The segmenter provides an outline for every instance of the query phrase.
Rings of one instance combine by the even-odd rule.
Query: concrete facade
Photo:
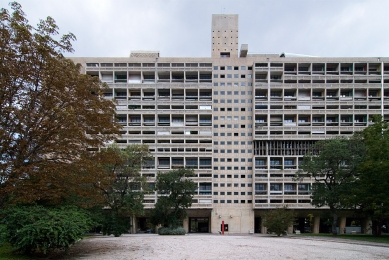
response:
[[[117,100],[117,119],[123,126],[122,135],[116,142],[122,147],[135,143],[147,143],[155,158],[154,162],[144,167],[142,171],[152,186],[156,176],[165,171],[182,167],[192,167],[198,177],[192,178],[198,185],[198,190],[183,226],[190,232],[219,232],[221,221],[228,225],[228,233],[266,232],[261,223],[261,214],[267,210],[285,205],[296,210],[300,218],[306,218],[309,213],[314,215],[311,232],[319,232],[324,213],[310,205],[311,180],[296,182],[293,177],[298,168],[298,164],[316,141],[337,136],[349,136],[371,124],[371,116],[382,115],[385,120],[389,120],[389,58],[340,58],[298,57],[285,54],[249,54],[247,45],[243,45],[239,53],[238,40],[238,15],[214,15],[212,23],[212,44],[211,57],[161,57],[159,52],[132,52],[130,57],[116,58],[72,58],[83,65],[83,73],[98,77],[109,85],[105,98]],[[145,208],[152,208],[157,199],[156,194],[147,194],[145,198]],[[148,224],[138,222],[134,230],[142,230]],[[346,216],[348,212],[340,222],[342,227],[346,227]],[[302,219],[299,228],[308,228]]]

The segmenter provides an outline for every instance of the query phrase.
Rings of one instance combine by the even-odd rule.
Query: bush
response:
[[[102,224],[103,224],[102,229],[103,235],[108,235],[108,236],[112,234],[116,237],[120,237],[123,234],[128,233],[128,231],[131,227],[131,219],[127,217],[119,216],[120,215],[113,213],[115,212],[108,212],[104,217]]]
[[[158,229],[158,234],[161,235],[185,235],[186,233],[185,229],[181,227],[175,228],[162,227]]]
[[[267,228],[269,232],[273,232],[278,236],[279,236],[285,232],[288,228],[288,227],[294,225],[295,215],[293,211],[294,210],[289,210],[286,206],[282,208],[277,208],[273,210],[270,210],[263,215],[263,225]]]
[[[10,243],[13,248],[24,253],[41,252],[45,255],[49,250],[56,249],[67,249],[78,240],[81,239],[85,232],[89,230],[94,224],[89,215],[86,211],[75,207],[47,208],[40,206],[31,206],[27,207],[15,207],[8,209],[3,220],[5,227],[6,241]]]

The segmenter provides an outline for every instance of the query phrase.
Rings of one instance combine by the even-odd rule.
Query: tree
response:
[[[302,162],[299,166],[299,170],[296,174],[296,179],[309,178],[313,178],[314,184],[312,191],[312,204],[318,207],[328,206],[333,217],[332,228],[332,232],[335,236],[337,233],[336,227],[337,223],[337,210],[350,207],[349,200],[349,196],[358,174],[357,168],[362,159],[364,152],[364,146],[359,138],[336,138],[332,139],[319,141],[313,145],[312,153],[305,155]]]
[[[288,227],[293,225],[295,220],[295,215],[293,211],[294,210],[289,210],[285,205],[284,207],[271,210],[267,211],[263,216],[263,225],[269,230],[267,231],[273,232],[278,236],[279,236],[285,232],[288,228]]]
[[[161,225],[164,227],[175,228],[179,226],[180,221],[181,221],[187,217],[186,210],[191,206],[193,197],[198,186],[189,178],[194,176],[193,171],[188,169],[177,169],[179,170],[174,170],[164,173],[159,173],[156,179],[156,183],[155,188],[159,195],[154,209],[151,211],[150,222],[155,225]]]
[[[85,232],[87,232],[93,225],[90,215],[87,211],[73,206],[59,207],[54,208],[39,206],[18,206],[8,208],[2,221],[5,225],[6,237],[7,241],[17,250],[28,254],[37,252],[45,254],[54,249],[67,249],[73,244],[82,238]]]
[[[144,193],[147,189],[145,179],[140,173],[141,167],[152,159],[148,146],[144,144],[133,144],[122,150],[115,146],[108,147],[106,151],[118,155],[111,157],[115,159],[108,164],[104,165],[107,175],[105,179],[111,182],[111,185],[100,185],[99,187],[105,199],[104,206],[106,207],[103,225],[103,233],[108,235],[113,234],[119,236],[127,231],[130,227],[129,217],[143,213],[143,203]]]
[[[372,125],[366,128],[361,132],[356,134],[357,136],[361,136],[366,147],[366,155],[359,168],[360,174],[352,193],[353,194],[352,198],[355,200],[356,208],[362,211],[367,216],[371,218],[372,222],[372,229],[373,235],[379,236],[381,233],[381,228],[385,220],[389,219],[389,199],[388,195],[389,179],[389,126],[387,122],[381,121],[381,118],[374,118],[375,123]]]
[[[10,15],[7,9],[1,9],[0,14],[0,154],[0,208],[9,202],[22,202],[47,201],[56,203],[70,194],[93,192],[90,185],[80,185],[95,182],[98,176],[90,166],[94,165],[95,155],[90,152],[90,148],[97,148],[114,139],[119,132],[120,126],[112,120],[115,109],[114,102],[103,98],[103,92],[105,87],[98,78],[80,74],[80,65],[74,64],[71,60],[64,58],[63,53],[73,51],[71,41],[75,40],[75,35],[68,33],[57,39],[58,28],[51,16],[41,21],[35,28],[29,24],[20,5],[14,2],[10,5],[13,11]]]

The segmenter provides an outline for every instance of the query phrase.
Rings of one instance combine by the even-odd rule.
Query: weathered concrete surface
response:
[[[368,243],[338,239],[315,237],[277,237],[262,235],[223,235],[197,234],[182,236],[160,236],[153,234],[138,234],[136,235],[125,235],[120,238],[99,236],[87,238],[81,241],[71,248],[70,254],[63,259],[167,259],[278,259],[371,259],[389,259],[389,245],[385,244]]]

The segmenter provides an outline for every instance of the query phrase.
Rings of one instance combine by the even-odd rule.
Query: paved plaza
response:
[[[191,234],[183,236],[161,236],[153,234],[138,234],[134,235],[125,235],[119,238],[102,236],[96,236],[87,238],[81,241],[71,248],[70,255],[64,259],[153,259],[157,260],[166,259],[172,260],[173,259],[200,259],[204,260],[217,259],[331,259],[389,259],[389,245],[348,240],[324,237],[301,237],[297,236],[279,237],[264,235],[233,235]]]

